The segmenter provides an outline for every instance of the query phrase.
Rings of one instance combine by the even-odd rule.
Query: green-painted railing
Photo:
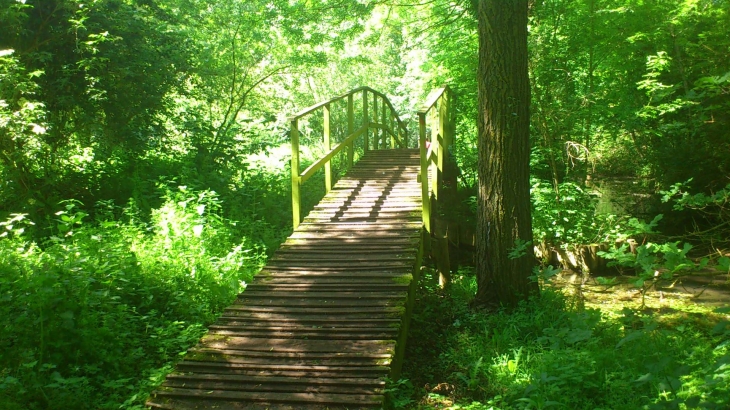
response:
[[[407,148],[408,144],[407,130],[404,124],[385,95],[368,87],[360,87],[342,95],[309,107],[289,118],[291,125],[291,141],[292,155],[291,160],[293,225],[295,230],[302,221],[301,208],[301,189],[303,184],[318,171],[323,168],[325,172],[325,189],[328,193],[332,188],[332,158],[347,149],[346,165],[348,169],[353,166],[356,139],[362,136],[364,140],[363,148],[365,152],[371,149]],[[300,173],[300,122],[304,117],[322,114],[323,125],[322,129],[324,148],[327,153]],[[331,111],[335,103],[347,99],[346,110],[347,126],[346,135],[341,142],[332,147],[331,141],[333,125]],[[360,109],[361,124],[355,125],[355,97],[363,99]],[[370,130],[375,130],[370,141]]]
[[[448,86],[433,90],[429,95],[423,107],[418,111],[419,127],[419,140],[421,167],[420,176],[421,174],[423,210],[422,214],[424,227],[428,234],[432,233],[431,224],[431,195],[438,201],[444,165],[449,149],[454,141],[454,114],[453,105],[454,95]]]

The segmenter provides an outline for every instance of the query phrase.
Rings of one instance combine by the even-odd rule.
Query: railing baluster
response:
[[[364,141],[364,152],[367,152],[369,149],[369,125],[368,94],[368,90],[363,90],[363,126],[365,126]]]
[[[396,141],[395,137],[397,130],[397,124],[395,121],[395,116],[393,111],[391,108],[390,115],[389,127],[391,131],[391,148],[396,148]],[[399,148],[403,148],[405,147],[401,147]]]
[[[381,141],[381,149],[387,149],[387,131],[386,129],[387,125],[386,121],[387,115],[387,109],[384,98],[381,101],[382,108],[381,119],[381,123],[382,127],[380,131],[382,140]]]
[[[349,93],[347,103],[347,136],[351,135],[354,131],[354,99],[352,94]],[[347,151],[347,168],[349,169],[353,166],[354,156],[354,141],[348,144]]]
[[[378,121],[378,99],[376,94],[374,94],[373,99],[373,120],[376,124]],[[374,140],[373,149],[375,150],[379,149],[379,130],[376,128],[374,132]]]
[[[330,104],[326,104],[323,108],[323,139],[325,151],[328,152],[331,150],[330,132]],[[325,169],[325,192],[328,193],[331,191],[332,185],[332,161],[327,161],[324,167]]]
[[[420,160],[420,174],[422,190],[422,206],[423,210],[422,215],[422,219],[425,230],[430,235],[431,231],[430,220],[431,215],[430,204],[428,168],[429,160],[427,157],[426,138],[426,113],[418,112],[419,124],[419,138]]]
[[[293,221],[294,230],[297,228],[301,221],[300,185],[299,166],[299,138],[298,119],[293,119],[291,122],[291,128],[290,132],[291,136],[291,147],[292,151],[291,162],[292,188],[292,199]]]

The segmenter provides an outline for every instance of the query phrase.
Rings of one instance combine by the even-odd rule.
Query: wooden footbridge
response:
[[[210,328],[208,334],[186,356],[148,400],[148,407],[166,409],[341,409],[382,408],[386,377],[397,378],[401,366],[413,296],[430,227],[430,201],[439,191],[439,169],[443,170],[443,157],[452,139],[450,112],[451,93],[446,87],[434,91],[419,114],[419,142],[410,143],[406,128],[386,97],[370,88],[363,87],[307,109],[291,118],[293,215],[294,231],[247,288]],[[326,195],[302,221],[300,214],[303,183],[323,169]],[[311,143],[313,133],[324,145],[326,154],[300,173],[300,142]],[[344,175],[335,182],[338,163]]]

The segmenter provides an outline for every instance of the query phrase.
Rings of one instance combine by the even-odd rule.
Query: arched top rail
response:
[[[375,90],[367,86],[361,86],[341,95],[337,96],[325,101],[317,103],[298,112],[287,119],[290,121],[297,120],[322,108],[328,105],[345,99],[355,94],[366,91],[384,100],[387,105],[394,113],[396,112],[394,108],[386,95]],[[399,117],[398,121],[402,124]]]
[[[441,98],[445,96],[448,97],[452,92],[449,86],[445,84],[445,86],[432,90],[429,94],[423,106],[418,112],[419,115],[426,115],[431,109],[435,107]]]
[[[301,212],[300,187],[318,171],[324,168],[326,193],[332,189],[332,160],[338,154],[346,152],[347,156],[345,163],[348,169],[352,166],[356,151],[362,155],[369,150],[400,148],[408,148],[408,137],[407,128],[386,95],[366,86],[361,86],[341,95],[308,107],[289,117],[292,152],[291,163],[292,183],[293,223],[295,229],[302,220]],[[326,153],[304,170],[300,171],[300,123],[308,120],[315,115],[322,115],[322,141]],[[335,129],[347,129],[344,136],[337,144],[331,144]],[[360,137],[364,138],[362,144],[356,147],[355,143]],[[358,104],[354,98],[357,94]],[[343,99],[346,103],[343,108]]]

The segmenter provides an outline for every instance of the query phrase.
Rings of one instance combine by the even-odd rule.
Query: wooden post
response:
[[[419,138],[420,160],[420,174],[422,190],[422,206],[423,210],[422,215],[422,219],[425,230],[427,233],[426,239],[424,245],[428,246],[430,241],[431,226],[430,225],[431,214],[430,205],[430,197],[428,184],[429,182],[427,154],[426,141],[426,122],[425,113],[419,113]]]
[[[378,121],[378,95],[374,93],[373,98],[373,120],[376,124]],[[379,149],[379,129],[376,128],[374,131],[374,135],[373,148],[375,150]]]
[[[450,134],[450,146],[454,146],[453,151],[456,152],[455,143],[456,145],[456,108],[455,110],[456,102],[456,95],[450,92],[449,114]]]
[[[408,133],[403,129],[402,125],[399,121],[397,124],[398,130],[399,135],[401,135],[404,146],[404,148],[409,148],[409,142]]]
[[[395,135],[399,135],[397,133],[398,129],[397,128],[397,124],[395,120],[395,114],[393,110],[391,108],[390,115],[390,120],[389,124],[392,135],[391,136],[391,148],[405,148],[403,147],[396,147],[397,143],[396,140]]]
[[[369,150],[369,124],[368,101],[368,94],[367,90],[363,90],[363,126],[367,126],[364,133],[364,153]]]
[[[438,200],[440,192],[440,189],[443,183],[443,176],[445,161],[447,160],[448,150],[448,122],[448,99],[447,94],[445,91],[440,98],[437,115],[438,119],[438,133],[439,137],[438,148],[438,155],[434,181],[434,188],[435,196]]]
[[[299,140],[298,119],[291,120],[291,128],[290,132],[292,153],[291,158],[292,192],[293,227],[295,229],[299,226],[301,219],[300,187],[299,166]]]
[[[439,171],[443,172],[444,168],[444,163],[448,148],[449,141],[448,138],[448,101],[446,92],[441,96],[441,100],[439,106],[439,111],[438,115],[439,119],[439,134],[441,135],[443,144],[440,145],[440,152],[438,165]]]
[[[347,134],[345,138],[349,137],[354,131],[354,103],[353,94],[349,94],[347,104]],[[354,141],[348,145],[347,150],[347,167],[348,169],[352,168],[353,164],[354,156]]]
[[[326,104],[323,108],[323,136],[325,152],[327,153],[331,150],[330,131],[330,104]],[[330,193],[332,186],[332,160],[326,162],[324,167],[325,171],[325,189],[326,193]]]
[[[453,152],[454,148],[452,148],[455,141],[454,138],[455,132],[454,109],[454,95],[449,91],[447,96],[446,117],[446,125],[445,132],[448,138],[446,138],[447,147],[452,149]]]
[[[387,122],[387,107],[384,96],[381,100],[381,105],[382,109],[381,118],[382,127],[380,133],[381,131],[381,149],[387,149],[387,133],[386,129],[387,125],[386,120]]]
[[[439,200],[438,179],[438,160],[442,154],[442,148],[439,141],[439,128],[438,124],[437,111],[433,108],[431,119],[431,147],[436,156],[436,164],[429,164],[429,166],[431,177],[431,190],[435,200]]]

